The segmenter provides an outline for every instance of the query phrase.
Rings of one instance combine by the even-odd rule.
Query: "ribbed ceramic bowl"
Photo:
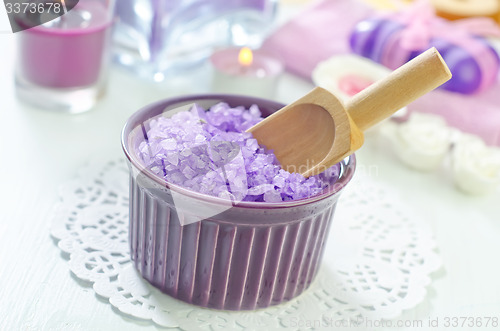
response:
[[[352,156],[341,162],[340,179],[320,194],[310,198],[295,201],[275,203],[257,202],[241,202],[233,204],[223,199],[191,191],[165,181],[143,166],[136,149],[143,139],[150,119],[174,108],[195,102],[206,108],[220,101],[226,102],[231,106],[249,106],[257,104],[265,117],[284,106],[272,101],[251,97],[227,95],[196,95],[164,100],[147,106],[135,113],[127,122],[122,132],[122,143],[130,168],[130,241],[131,257],[143,277],[166,294],[195,305],[219,309],[244,310],[266,307],[288,301],[303,292],[310,284],[316,275],[324,250],[324,246],[339,195],[354,173],[356,157]]]

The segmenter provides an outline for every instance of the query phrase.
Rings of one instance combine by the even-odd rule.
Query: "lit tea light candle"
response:
[[[250,48],[246,47],[243,47],[240,51],[238,55],[238,61],[241,65],[244,70],[248,70],[248,68],[253,62],[253,53]]]
[[[268,98],[272,98],[275,93],[278,80],[283,71],[283,64],[276,58],[269,54],[259,50],[253,51],[246,46],[240,49],[234,48],[225,49],[214,53],[211,58],[211,62],[214,68],[213,85],[214,92],[242,94]]]

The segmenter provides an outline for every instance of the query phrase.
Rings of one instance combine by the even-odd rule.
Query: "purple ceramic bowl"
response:
[[[196,103],[206,108],[223,100],[231,106],[245,106],[258,105],[263,115],[267,116],[285,105],[272,101],[252,97],[228,95],[196,95],[163,100],[147,106],[135,113],[127,122],[122,133],[122,143],[130,168],[130,241],[131,257],[143,277],[166,294],[192,304],[218,309],[243,310],[267,307],[287,301],[302,293],[310,284],[317,273],[339,194],[352,177],[355,169],[355,157],[351,156],[342,161],[339,180],[320,194],[310,198],[286,202],[273,203],[244,201],[235,203],[220,198],[198,193],[167,182],[144,167],[137,151],[138,144],[142,141],[150,119],[186,104]]]

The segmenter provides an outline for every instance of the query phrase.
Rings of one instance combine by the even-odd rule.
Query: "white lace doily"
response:
[[[277,328],[298,329],[307,328],[318,323],[328,326],[360,318],[392,319],[398,317],[403,310],[413,308],[425,298],[426,286],[430,284],[430,274],[441,266],[440,259],[434,251],[435,247],[431,232],[425,222],[412,216],[411,210],[386,188],[367,177],[356,176],[341,197],[334,218],[321,267],[316,279],[304,293],[288,303],[255,311],[238,312],[211,310],[187,304],[163,294],[140,277],[130,260],[128,242],[128,169],[123,159],[104,163],[95,162],[82,169],[75,179],[61,186],[60,201],[55,208],[51,234],[58,240],[58,247],[69,255],[68,266],[77,278],[93,283],[93,289],[123,313],[167,327],[176,327],[188,330],[199,330]]]

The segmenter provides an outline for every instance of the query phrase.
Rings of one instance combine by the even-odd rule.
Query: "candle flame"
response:
[[[250,66],[252,64],[253,60],[253,54],[250,48],[246,47],[243,47],[240,51],[238,56],[238,60],[240,64],[246,67]]]
[[[63,7],[64,14],[68,13],[67,12],[67,8],[66,5],[65,0],[60,0],[61,2],[62,7]]]

